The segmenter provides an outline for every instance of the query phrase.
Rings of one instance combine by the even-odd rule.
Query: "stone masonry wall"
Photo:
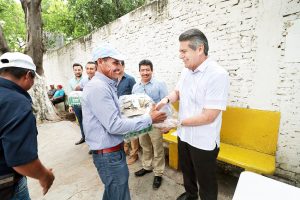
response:
[[[235,106],[280,111],[281,115],[280,129],[276,159],[276,174],[295,181],[300,182],[300,58],[299,50],[300,42],[300,0],[204,0],[200,1],[192,0],[159,0],[143,6],[84,37],[74,41],[59,50],[46,53],[44,57],[44,68],[48,83],[67,85],[67,80],[72,77],[72,63],[77,62],[84,64],[91,59],[91,50],[103,41],[112,43],[127,56],[126,65],[126,71],[139,79],[138,62],[142,59],[150,59],[154,65],[154,77],[166,81],[169,91],[173,89],[183,67],[178,50],[179,46],[178,37],[184,31],[191,28],[198,28],[206,34],[210,47],[209,55],[213,57],[230,73],[230,91],[228,105]]]

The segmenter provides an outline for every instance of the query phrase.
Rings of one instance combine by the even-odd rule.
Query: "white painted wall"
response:
[[[281,120],[277,154],[276,156],[277,174],[299,182],[300,177],[300,67],[299,48],[300,44],[299,33],[300,8],[298,0],[279,0],[275,1],[269,0],[204,0],[200,1],[190,0],[183,1],[179,0],[160,0],[151,3],[132,12],[97,30],[85,37],[77,40],[56,51],[46,53],[44,59],[44,70],[49,83],[68,85],[66,81],[72,77],[72,63],[77,62],[84,64],[91,59],[91,52],[93,48],[103,41],[112,43],[122,52],[127,55],[126,66],[127,72],[139,78],[138,67],[138,61],[146,58],[152,60],[154,64],[155,77],[166,82],[170,91],[175,85],[183,66],[178,57],[178,37],[184,31],[191,28],[198,28],[206,34],[210,47],[209,54],[217,60],[230,74],[230,92],[228,105],[278,111],[281,111]]]

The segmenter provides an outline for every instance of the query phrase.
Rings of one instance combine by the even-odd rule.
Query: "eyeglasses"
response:
[[[30,70],[28,71],[32,79],[34,79],[36,75],[36,73],[32,70]]]

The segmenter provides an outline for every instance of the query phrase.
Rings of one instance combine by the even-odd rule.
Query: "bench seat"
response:
[[[259,173],[264,174],[273,174],[275,171],[275,156],[269,155],[270,154],[261,153],[256,151],[238,147],[229,144],[221,143],[220,147],[220,151],[217,159],[224,162],[229,163],[233,165],[238,166],[245,169],[246,171],[250,171]]]

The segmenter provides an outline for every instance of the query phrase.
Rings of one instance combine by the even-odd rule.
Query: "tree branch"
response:
[[[4,36],[3,29],[2,31],[2,27],[0,24],[0,55],[10,51],[9,46],[8,48],[7,42]]]

